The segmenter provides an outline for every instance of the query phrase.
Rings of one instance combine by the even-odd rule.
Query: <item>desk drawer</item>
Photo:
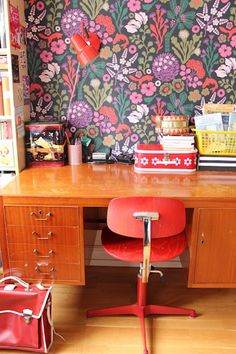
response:
[[[48,246],[61,244],[73,246],[74,245],[78,245],[79,241],[79,227],[62,227],[64,226],[57,227],[51,226],[47,227],[41,226],[7,226],[7,237],[9,243],[30,243],[36,245],[47,244]]]
[[[78,225],[79,221],[79,209],[76,207],[65,207],[43,206],[6,206],[5,209],[6,225],[22,225],[26,226],[30,225],[34,226],[38,225],[49,226],[74,226]]]
[[[30,282],[38,282],[43,281],[43,283],[56,283],[84,285],[85,283],[85,279],[84,268],[80,264],[72,263],[65,263],[43,262],[29,262],[19,261],[15,262],[11,261],[10,264],[10,270],[8,275],[13,275],[21,277],[21,278]]]
[[[25,243],[21,244],[17,243],[9,243],[8,246],[8,253],[10,262],[13,261],[36,262],[40,262],[44,261],[48,262],[65,263],[70,263],[73,259],[73,263],[80,263],[80,256],[81,250],[77,247],[72,247],[61,245],[53,245],[49,248],[48,245],[39,245],[35,246],[34,244]]]

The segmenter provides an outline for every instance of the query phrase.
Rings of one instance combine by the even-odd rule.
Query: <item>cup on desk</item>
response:
[[[68,164],[71,165],[78,165],[82,163],[82,144],[77,144],[73,145],[71,144],[69,145],[68,146]]]

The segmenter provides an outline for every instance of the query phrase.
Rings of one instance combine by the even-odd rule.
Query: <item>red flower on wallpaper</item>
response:
[[[100,108],[99,113],[103,115],[108,117],[110,122],[113,124],[116,124],[118,122],[118,118],[115,111],[113,107],[105,106],[104,106]]]
[[[115,30],[115,28],[112,22],[112,21],[111,17],[103,15],[99,15],[99,17],[98,15],[95,21],[96,23],[101,25],[105,27],[107,33],[110,35],[114,34]]]
[[[204,78],[206,74],[205,70],[203,66],[203,63],[199,60],[193,59],[189,59],[186,64],[186,67],[192,69],[196,72],[197,77],[200,79]]]

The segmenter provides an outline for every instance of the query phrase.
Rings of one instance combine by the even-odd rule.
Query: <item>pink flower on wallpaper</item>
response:
[[[141,93],[147,96],[153,96],[156,91],[156,87],[154,83],[152,82],[148,82],[150,83],[145,83],[141,85]]]
[[[230,44],[232,47],[236,48],[236,35],[233,35],[231,39]]]
[[[36,5],[37,10],[42,11],[45,7],[43,2],[41,1],[39,1]]]
[[[199,33],[200,31],[200,27],[198,25],[194,25],[192,28],[192,32],[195,33]]]
[[[134,92],[130,95],[130,99],[133,104],[137,104],[142,102],[142,95],[136,92]]]
[[[130,11],[135,12],[140,10],[141,8],[141,1],[137,0],[129,0],[127,5]]]
[[[52,98],[51,94],[48,93],[44,94],[43,99],[43,100],[48,103],[49,102],[50,102]]]
[[[217,92],[218,97],[222,98],[223,97],[225,96],[225,90],[223,89],[219,89]]]
[[[218,50],[219,54],[224,58],[231,56],[232,52],[232,48],[231,47],[226,45],[227,44],[222,44]]]
[[[202,86],[202,83],[197,74],[197,73],[194,69],[188,68],[185,65],[181,65],[181,69],[180,74],[182,78],[182,80],[186,81],[186,84],[188,87],[197,88],[198,86]]]
[[[63,54],[67,47],[66,46],[65,42],[61,39],[60,39],[56,41],[53,41],[51,44],[51,48],[52,52],[55,52],[57,54]]]
[[[53,60],[53,56],[52,53],[46,50],[44,50],[40,53],[40,57],[44,63],[47,63]]]

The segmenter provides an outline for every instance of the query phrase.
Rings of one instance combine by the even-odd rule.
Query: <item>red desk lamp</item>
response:
[[[96,34],[91,32],[87,32],[87,31],[83,22],[82,27],[82,35],[78,34],[74,34],[71,38],[71,42],[77,54],[77,57],[80,65],[83,67],[87,65],[93,61],[99,54],[99,50],[100,46],[101,43],[99,38]]]

